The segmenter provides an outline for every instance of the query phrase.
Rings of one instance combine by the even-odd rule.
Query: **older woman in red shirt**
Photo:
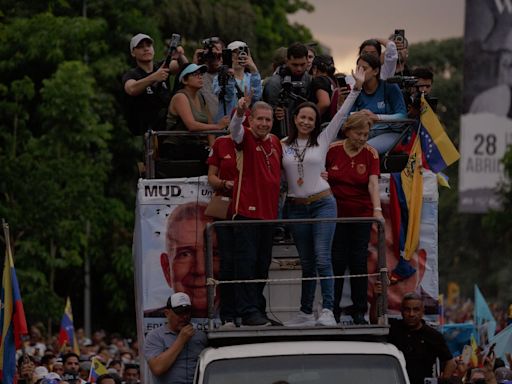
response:
[[[351,114],[342,128],[346,139],[331,144],[326,159],[326,168],[331,189],[336,199],[337,205],[338,217],[383,217],[380,202],[378,180],[380,173],[378,152],[367,143],[368,137],[372,124],[370,117],[363,111]],[[371,223],[338,223],[333,241],[332,254],[333,271],[335,275],[343,275],[348,265],[351,274],[367,274],[368,245],[370,237]],[[366,324],[364,317],[367,310],[367,293],[368,277],[363,277],[351,278],[351,293],[354,309],[352,316],[355,324]],[[344,279],[335,279],[334,314],[338,320],[341,312],[340,307]]]

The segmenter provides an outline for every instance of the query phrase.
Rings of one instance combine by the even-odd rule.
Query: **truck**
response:
[[[154,165],[150,159],[153,151],[149,149],[146,164],[149,177],[139,179],[137,197],[134,251],[138,338],[141,346],[147,332],[166,323],[161,311],[167,299],[179,287],[173,276],[171,248],[169,244],[170,233],[184,224],[172,221],[183,214],[175,214],[184,207],[192,205],[200,206],[195,217],[197,252],[201,254],[203,264],[194,268],[203,270],[205,287],[196,297],[205,297],[206,307],[195,312],[193,320],[198,328],[207,332],[209,347],[201,353],[195,376],[195,384],[228,383],[267,383],[271,384],[332,382],[336,380],[365,383],[377,380],[386,383],[409,383],[402,353],[385,341],[388,331],[387,316],[398,313],[401,294],[416,289],[432,299],[432,316],[435,316],[438,290],[437,265],[437,180],[435,175],[429,172],[424,173],[423,210],[419,250],[412,261],[417,273],[405,282],[390,287],[377,301],[378,324],[358,326],[352,324],[348,315],[341,318],[341,323],[335,327],[292,328],[281,326],[222,329],[217,314],[218,297],[216,293],[219,282],[215,274],[215,241],[212,235],[215,226],[231,224],[227,222],[202,222],[201,213],[212,195],[206,176],[172,179],[153,179],[151,170]],[[300,262],[293,243],[279,242],[274,245],[272,264],[265,292],[269,317],[279,324],[285,321],[298,311],[300,292]],[[385,282],[389,271],[397,262],[388,221],[385,230],[384,223],[377,223],[369,249],[369,264],[370,284],[379,278]],[[389,219],[389,174],[383,174],[380,181],[381,200],[385,217]],[[350,305],[349,284],[345,289],[341,307]],[[145,382],[149,382],[147,365],[142,364]],[[147,147],[151,147],[154,137],[147,140]],[[282,225],[294,220],[278,220]]]

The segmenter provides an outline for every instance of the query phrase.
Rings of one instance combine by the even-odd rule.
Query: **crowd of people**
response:
[[[30,326],[29,337],[24,343],[23,348],[17,351],[18,384],[82,384],[88,382],[91,374],[91,367],[94,363],[93,358],[104,366],[108,372],[101,374],[95,374],[97,384],[140,384],[140,365],[138,344],[136,339],[129,339],[115,333],[108,335],[102,330],[95,331],[89,339],[82,328],[77,329],[75,333],[78,346],[77,350],[72,345],[59,343],[59,335],[46,335],[42,323]]]
[[[149,130],[173,132],[158,140],[157,177],[206,176],[216,196],[205,211],[217,220],[231,219],[241,221],[239,226],[217,228],[221,280],[238,282],[221,286],[220,317],[224,328],[272,325],[267,315],[264,290],[272,255],[274,227],[259,221],[287,218],[308,220],[359,217],[383,221],[378,185],[380,170],[379,156],[393,149],[405,126],[388,124],[418,114],[418,94],[429,95],[433,82],[433,74],[429,68],[408,68],[408,42],[403,35],[394,33],[388,39],[368,39],[359,46],[359,55],[351,75],[337,74],[333,57],[317,53],[313,47],[298,42],[275,52],[272,75],[263,80],[249,46],[239,39],[226,45],[217,37],[206,38],[189,63],[181,46],[173,50],[167,63],[154,63],[153,39],[148,35],[138,34],[132,38],[129,48],[137,66],[124,76],[123,81],[133,119],[129,122],[134,133],[140,134]],[[314,326],[336,326],[340,318],[341,281],[329,277],[350,273],[364,276],[368,273],[367,260],[371,224],[362,222],[338,224],[330,221],[318,223],[298,223],[290,226],[302,268],[301,298],[297,314],[282,325],[291,327]],[[170,297],[164,310],[168,323],[147,335],[143,353],[156,382],[192,383],[197,356],[207,343],[203,334],[189,324],[197,299],[179,291]],[[426,325],[422,319],[424,308],[422,298],[413,292],[401,301],[402,320],[391,324],[390,341],[405,353],[411,383],[422,383],[424,377],[432,377],[432,367],[436,358],[442,362],[443,378],[452,379],[456,364],[439,333]],[[358,277],[351,280],[354,324],[367,324],[368,284],[366,277]],[[316,317],[313,308],[317,277],[321,288],[321,309]],[[168,82],[170,74],[175,76],[173,92]],[[417,345],[411,348],[411,337]],[[414,84],[408,76],[416,76]],[[218,131],[225,135],[215,138]]]
[[[372,39],[364,41],[359,48],[360,55],[351,76],[337,73],[333,57],[316,53],[314,47],[297,42],[275,52],[272,74],[263,80],[248,45],[239,39],[228,44],[216,37],[205,38],[202,48],[196,50],[190,64],[182,47],[175,47],[164,63],[155,63],[152,37],[138,33],[131,40],[129,48],[137,66],[125,74],[123,81],[133,120],[138,126],[132,130],[140,134],[148,130],[172,132],[167,136],[158,136],[157,177],[174,177],[206,175],[215,192],[215,204],[228,201],[222,214],[215,213],[216,219],[255,220],[271,220],[279,218],[313,219],[317,218],[362,217],[383,218],[378,192],[379,156],[392,148],[405,126],[391,127],[387,122],[405,118],[410,101],[397,84],[384,81],[395,75],[405,76],[413,74],[407,65],[408,43],[402,35],[394,34],[387,39]],[[369,237],[370,225],[356,224],[345,226],[323,223],[290,226],[300,257],[304,279],[299,314],[286,325],[299,326],[301,322],[334,325],[339,319],[340,283],[328,278],[334,274],[343,274],[346,267],[355,273],[367,273],[364,246]],[[221,266],[220,275],[223,280],[267,279],[271,257],[274,230],[269,224],[218,228],[217,232]],[[246,283],[222,286],[221,317],[225,326],[237,326],[236,319],[240,318],[243,325],[269,325],[263,293],[265,283]],[[353,316],[356,323],[366,323],[366,279],[352,281],[352,294],[357,310]],[[320,276],[323,310],[318,320],[313,314],[312,307],[316,283],[312,278]],[[432,84],[432,72],[424,68],[427,83]],[[175,75],[173,92],[168,82],[169,74]],[[214,139],[216,130],[229,134]],[[361,240],[357,246],[347,246],[355,238]],[[419,93],[413,86],[410,94]]]

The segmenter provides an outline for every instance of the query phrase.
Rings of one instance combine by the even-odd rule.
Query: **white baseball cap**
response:
[[[170,296],[167,303],[167,307],[172,309],[190,307],[191,305],[191,301],[189,296],[185,293],[181,292],[177,292]]]
[[[241,41],[234,41],[230,43],[229,43],[227,47],[227,49],[234,50],[238,49],[241,47],[246,47],[248,46],[245,42]]]
[[[153,39],[149,36],[145,34],[140,33],[134,36],[133,36],[130,42],[130,51],[131,51],[143,40],[150,40],[152,44],[153,43]]]

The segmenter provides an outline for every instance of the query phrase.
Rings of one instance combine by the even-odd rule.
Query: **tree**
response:
[[[62,314],[65,296],[72,295],[76,326],[80,326],[83,258],[86,251],[92,258],[94,325],[124,331],[134,331],[133,269],[131,249],[136,180],[136,162],[141,160],[141,140],[128,131],[122,112],[123,92],[120,77],[132,64],[127,44],[135,33],[143,32],[153,36],[158,58],[164,55],[164,38],[175,32],[182,33],[189,54],[199,45],[202,38],[217,34],[227,40],[246,39],[259,61],[266,60],[278,46],[311,39],[311,33],[303,27],[289,25],[285,15],[301,9],[312,10],[308,3],[298,0],[261,1],[209,0],[178,1],[160,0],[56,0],[0,0],[0,197],[0,213],[10,224],[19,279],[26,310],[30,320],[52,319],[57,324]]]

